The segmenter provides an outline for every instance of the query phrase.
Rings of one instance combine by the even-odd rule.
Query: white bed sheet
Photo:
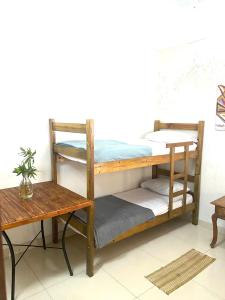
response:
[[[166,143],[162,142],[157,142],[151,141],[147,139],[138,139],[136,140],[132,140],[127,142],[131,144],[132,144],[149,146],[152,150],[152,156],[162,155],[169,154],[170,149],[168,148],[166,148]],[[175,150],[176,153],[182,152],[184,151],[184,147],[176,147]],[[197,146],[194,142],[193,145],[189,146],[189,150],[193,152],[196,148]]]
[[[149,146],[152,150],[152,156],[162,155],[169,154],[169,148],[166,148],[166,143],[156,142],[150,141],[146,139],[139,139],[135,140],[132,140],[124,141],[130,144],[137,145],[142,145]],[[62,154],[59,153],[61,156],[71,160],[85,164],[86,164],[86,161],[81,159],[76,158]],[[184,151],[184,147],[176,147],[175,150],[176,153],[182,152]],[[189,147],[190,152],[191,151],[194,151],[198,145],[194,144]]]
[[[156,216],[161,215],[167,212],[168,212],[168,208],[169,198],[168,196],[164,196],[146,189],[142,188],[136,188],[138,189],[134,189],[127,191],[114,194],[117,197],[124,200],[138,205],[152,210],[155,215]],[[173,203],[173,210],[182,206],[182,196],[178,196],[180,197],[176,197]],[[189,204],[193,202],[193,198],[191,194],[187,194],[186,204]]]

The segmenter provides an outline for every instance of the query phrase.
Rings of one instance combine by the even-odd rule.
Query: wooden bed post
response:
[[[94,123],[92,119],[86,121],[86,135],[87,163],[87,199],[92,200],[93,205],[87,208],[88,219],[87,234],[88,238],[87,239],[87,268],[86,272],[89,277],[93,276],[94,272],[94,217]]]
[[[7,299],[6,292],[5,277],[4,260],[3,251],[2,238],[2,234],[0,231],[0,298],[1,300],[5,300]]]
[[[192,214],[192,224],[197,225],[198,223],[199,214],[199,210],[200,190],[201,171],[202,153],[203,144],[204,130],[204,121],[199,121],[198,126],[198,142],[197,155],[195,168],[194,185],[194,193],[195,209]]]
[[[88,120],[86,121],[87,131],[87,136],[86,141],[87,145],[86,150],[87,148],[87,198],[91,200],[94,200],[94,125],[93,120]]]
[[[169,219],[171,216],[171,212],[173,209],[173,192],[174,180],[175,164],[174,158],[175,152],[175,147],[170,147],[170,168],[169,185],[169,200],[168,213]]]
[[[55,153],[53,149],[53,147],[56,141],[55,132],[53,128],[54,120],[55,119],[49,119],[49,124],[50,138],[50,142],[51,160],[51,173],[52,181],[55,183],[57,183],[57,158]],[[57,217],[53,218],[52,219],[52,241],[55,243],[59,242],[58,241],[58,222]]]
[[[189,165],[189,146],[187,145],[185,146],[184,147],[185,154],[184,163],[184,188],[183,188],[185,192],[183,196],[183,209],[185,213],[186,210],[186,203],[187,193],[188,181]]]
[[[157,178],[158,176],[158,167],[159,166],[155,165],[153,166],[152,167],[152,178]],[[159,131],[160,129],[160,122],[159,120],[155,120],[154,125],[154,131]]]

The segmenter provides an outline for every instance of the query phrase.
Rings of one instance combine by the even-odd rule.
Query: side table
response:
[[[217,218],[225,220],[225,196],[224,196],[220,198],[211,202],[215,207],[215,211],[213,215],[212,215],[213,233],[213,238],[211,244],[210,243],[211,248],[214,248],[217,241],[218,232],[217,223]]]
[[[65,236],[67,227],[74,211],[85,208],[88,216],[87,243],[87,272],[88,276],[93,276],[93,253],[94,249],[93,232],[93,209],[94,211],[93,201],[87,199],[53,182],[49,181],[50,182],[45,182],[34,184],[34,194],[31,200],[22,200],[19,196],[19,192],[18,187],[5,189],[0,190],[0,231],[6,241],[10,251],[12,268],[11,296],[11,300],[15,300],[15,267],[37,236],[32,240],[30,244],[26,245],[26,249],[16,263],[13,246],[8,236],[5,231],[9,229],[39,221],[41,222],[41,231],[43,243],[43,248],[47,249],[45,242],[43,220],[70,213],[70,215],[64,227],[62,239],[62,249],[69,272],[72,277],[73,273],[70,265],[65,246]],[[5,286],[4,279],[1,275],[0,277],[1,281],[0,286]]]

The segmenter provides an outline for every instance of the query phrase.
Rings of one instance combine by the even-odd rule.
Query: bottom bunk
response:
[[[168,195],[163,195],[144,188],[136,188],[128,191],[102,197],[95,199],[95,213],[94,226],[95,248],[101,248],[109,244],[123,239],[148,228],[150,228],[190,211],[193,211],[195,207],[193,200],[193,196],[189,193],[186,194],[186,205],[183,207],[183,196],[176,197],[173,202],[173,207],[171,211],[169,211],[169,199]],[[74,214],[71,223],[72,227],[84,235],[86,235],[86,212],[81,210]]]

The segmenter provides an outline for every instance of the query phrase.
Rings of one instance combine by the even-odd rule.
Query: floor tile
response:
[[[148,299],[157,300],[187,300],[221,300],[223,299],[219,297],[213,293],[207,290],[198,284],[192,281],[188,283],[187,283],[170,294],[169,296],[162,291],[156,287],[153,288],[149,290],[141,296],[138,298],[141,300],[150,300]]]
[[[225,242],[218,242],[215,247],[216,248],[210,248],[207,252],[207,254],[214,257],[218,259],[221,259],[225,261]]]
[[[216,259],[216,261],[214,262],[194,278],[195,282],[199,283],[206,288],[212,291],[216,294],[225,299],[225,286],[224,282],[225,278],[225,261],[220,259]]]
[[[184,225],[179,228],[174,228],[174,229],[171,233],[173,236],[181,239],[187,243],[189,243],[191,247],[196,249],[197,250],[204,252],[208,251],[210,249],[210,245],[212,238],[212,230],[207,229],[209,228],[204,228],[203,226],[197,225],[197,226],[190,223]]]
[[[105,259],[105,263],[102,267],[104,270],[128,289],[136,296],[137,296],[145,291],[150,288],[151,283],[144,277],[161,267],[162,263],[157,259],[142,251],[137,249],[133,249],[129,251],[125,251],[116,257],[112,257]]]
[[[145,251],[151,255],[161,260],[164,264],[168,263],[182,255],[188,251],[192,248],[192,245],[191,245],[180,239],[175,237],[171,234],[165,234],[163,235],[154,237],[153,239],[147,242],[140,247],[139,248]]]
[[[106,273],[102,269],[94,276],[90,278],[84,273],[79,274],[75,277],[65,281],[61,284],[55,285],[47,289],[47,290],[51,297],[55,300],[88,300],[92,299],[105,300],[114,300],[118,299],[125,300],[131,300],[135,297],[129,292],[121,285]]]
[[[21,260],[17,266],[16,269],[16,285],[15,292],[16,300],[21,300],[34,294],[40,292],[44,290],[44,288],[39,281],[32,271],[29,267],[24,260]],[[7,259],[5,264],[6,278],[7,289],[8,299],[10,299],[11,291],[11,263],[9,259]]]
[[[62,250],[50,249],[44,250],[40,248],[34,248],[25,256],[25,260],[32,269],[45,288],[62,281],[66,280],[70,277],[66,263],[64,257]],[[75,275],[85,270],[86,270],[86,263],[85,252],[83,252],[77,247],[76,240],[72,237],[66,239],[66,246],[68,255],[72,269]],[[59,243],[54,246],[61,246]]]
[[[85,274],[86,266],[86,240],[77,234],[67,238],[66,243],[71,264],[75,275],[70,277],[66,266],[62,250],[44,250],[40,248],[34,248],[28,251],[24,258],[17,267],[17,273],[16,300],[35,299],[47,300],[52,299],[74,300],[99,299],[131,300],[135,299],[144,300],[150,299],[157,300],[169,298],[173,300],[182,299],[225,300],[225,287],[224,283],[225,273],[225,235],[219,234],[217,246],[211,250],[210,245],[212,234],[211,230],[200,225],[194,227],[187,219],[179,218],[145,231],[120,242],[96,250],[95,261],[95,274],[91,279]],[[145,276],[164,265],[170,262],[191,249],[192,247],[218,259],[191,281],[168,296],[150,283]],[[6,258],[7,287],[10,287],[10,263]]]
[[[46,291],[43,292],[35,294],[30,297],[23,299],[26,300],[52,300],[52,299],[48,294]]]

